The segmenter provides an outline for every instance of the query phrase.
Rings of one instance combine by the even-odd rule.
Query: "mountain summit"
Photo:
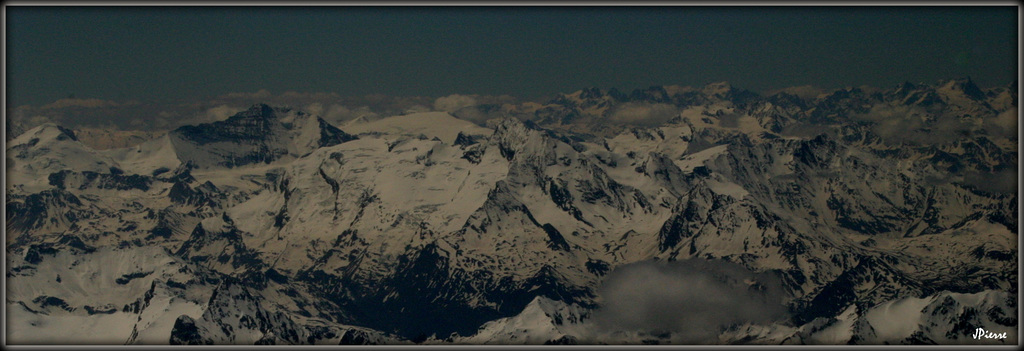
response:
[[[13,342],[35,343],[59,336],[83,343],[277,344],[628,343],[882,344],[1016,344],[1018,263],[1017,138],[990,128],[1015,107],[1015,91],[977,89],[969,79],[935,85],[905,83],[888,90],[846,88],[811,98],[782,93],[765,97],[721,83],[698,89],[654,87],[627,94],[588,88],[540,105],[506,106],[483,127],[444,112],[413,113],[337,126],[302,111],[259,104],[221,121],[179,128],[137,147],[96,151],[53,124],[32,129],[8,143],[8,322]],[[978,328],[1008,336],[1000,340],[971,338]]]

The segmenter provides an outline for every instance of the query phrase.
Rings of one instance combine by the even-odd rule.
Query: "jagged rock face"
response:
[[[510,119],[499,125],[482,152],[493,165],[507,165],[503,180],[497,181],[461,226],[438,226],[436,216],[450,217],[439,209],[388,215],[380,209],[401,207],[380,198],[393,197],[361,187],[368,183],[348,177],[336,178],[344,169],[365,170],[363,161],[347,158],[343,149],[322,151],[341,154],[315,167],[295,167],[287,179],[314,179],[311,189],[289,180],[278,195],[283,202],[264,211],[288,214],[286,222],[276,220],[266,228],[280,228],[276,237],[291,238],[310,232],[310,225],[292,224],[297,213],[308,213],[310,204],[317,204],[323,218],[338,225],[332,232],[340,234],[319,238],[331,248],[320,260],[297,265],[298,278],[323,287],[323,294],[333,300],[348,300],[375,327],[413,330],[405,335],[464,333],[482,321],[516,312],[537,294],[573,303],[593,304],[593,287],[600,275],[585,267],[587,262],[612,262],[612,266],[650,257],[709,257],[735,261],[758,269],[782,271],[807,318],[827,316],[855,301],[875,302],[921,292],[917,278],[868,280],[884,288],[857,293],[842,290],[863,282],[847,282],[849,276],[892,274],[892,267],[862,263],[877,258],[849,235],[904,234],[915,222],[930,223],[938,233],[965,224],[963,214],[935,208],[930,218],[916,208],[925,203],[927,194],[895,170],[878,167],[874,155],[852,153],[842,143],[825,136],[805,141],[775,140],[756,145],[713,149],[698,168],[666,161],[651,175],[663,194],[684,194],[677,199],[654,199],[641,190],[619,183],[608,174],[621,172],[613,157],[587,156],[531,126]],[[420,140],[391,148],[391,152],[410,153],[408,160],[421,163],[408,173],[412,179],[440,163],[459,162],[471,172],[485,167],[460,159],[454,147]],[[433,318],[443,310],[459,310],[465,325]],[[961,195],[942,198],[965,198],[969,203],[990,201],[961,189]],[[234,229],[206,236],[237,243]],[[634,221],[651,220],[659,226],[640,234]],[[865,178],[900,181],[882,188],[867,184]],[[639,254],[629,242],[648,241],[651,248]],[[360,198],[348,209],[337,198]],[[394,242],[410,242],[398,250],[384,246]],[[414,312],[409,319],[392,317],[400,311]],[[445,329],[413,329],[424,326],[446,325]],[[821,214],[788,221],[802,213]],[[624,218],[627,224],[611,222],[609,218]],[[262,252],[238,248],[231,252]],[[669,202],[659,208],[657,200]]]
[[[121,190],[130,190],[135,189],[143,191],[148,191],[152,181],[150,177],[139,175],[123,175],[122,171],[112,167],[110,174],[102,174],[88,171],[79,173],[71,171],[63,171],[52,173],[49,177],[50,184],[58,189],[73,188],[77,188],[81,189],[90,188]]]
[[[196,126],[184,126],[174,132],[183,138],[201,145],[216,142],[242,142],[263,140],[268,137],[278,116],[274,109],[267,105],[255,105],[249,109],[232,116],[226,120],[209,124]]]
[[[341,329],[303,310],[304,314],[292,315],[283,311],[276,311],[267,305],[273,293],[264,293],[268,286],[268,282],[241,281],[229,278],[219,285],[210,295],[205,312],[199,319],[184,315],[175,320],[170,337],[170,344],[199,345],[222,344],[259,344],[263,345],[330,344],[346,343],[342,336],[347,332],[358,331]],[[378,343],[383,337],[379,335],[372,335]],[[278,285],[270,283],[271,290]],[[297,323],[296,318],[304,324]]]
[[[81,208],[82,204],[79,198],[72,194],[57,189],[29,195],[22,198],[15,197],[9,198],[6,204],[7,210],[12,216],[7,219],[7,230],[12,233],[27,232],[41,229],[45,226],[60,226],[76,221],[81,217],[89,216],[89,210]]]
[[[163,139],[125,150],[95,153],[55,127],[29,131],[9,146],[22,174],[40,174],[42,181],[24,183],[8,196],[8,251],[21,273],[36,270],[63,255],[109,255],[156,246],[188,268],[206,288],[188,298],[196,307],[158,326],[166,341],[183,344],[264,344],[438,342],[493,342],[518,321],[571,318],[582,324],[589,310],[602,306],[597,288],[615,267],[650,260],[723,260],[780,277],[792,318],[769,329],[789,336],[777,339],[740,335],[734,340],[814,341],[816,333],[791,330],[840,317],[852,308],[867,311],[888,301],[991,290],[1016,294],[1017,194],[983,189],[966,179],[1016,168],[1016,140],[978,134],[929,145],[893,143],[868,121],[855,121],[874,104],[891,104],[933,93],[940,98],[925,112],[937,118],[996,113],[995,95],[978,95],[968,82],[953,82],[937,87],[906,84],[881,94],[846,89],[811,100],[781,93],[765,99],[722,83],[695,90],[658,87],[627,94],[590,89],[565,96],[554,103],[577,109],[560,120],[543,118],[494,120],[487,134],[442,113],[400,116],[351,126],[358,136],[302,113],[258,105],[220,122],[180,128]],[[654,126],[628,126],[605,138],[565,132],[585,125],[574,119],[625,103],[648,102],[681,106],[680,116]],[[179,278],[133,294],[139,303],[121,312],[142,316],[164,285],[166,296],[183,296]],[[81,305],[64,295],[29,294],[17,301],[28,309],[66,310]],[[529,343],[571,343],[585,341],[582,331],[553,323]],[[39,167],[55,148],[62,155],[91,155],[88,164]],[[807,121],[836,128],[804,138],[787,136],[781,131]],[[117,276],[126,283],[160,276],[150,263]],[[854,332],[862,341],[877,337],[862,326]],[[936,340],[936,329],[922,330],[917,340]]]
[[[356,138],[347,134],[318,117],[309,116],[302,112],[283,109],[276,109],[261,103],[230,117],[226,120],[194,126],[183,126],[169,133],[170,139],[175,148],[179,150],[178,155],[182,162],[189,162],[199,168],[218,167],[230,168],[254,164],[268,164],[288,156],[297,157],[309,152],[316,148],[336,145]]]

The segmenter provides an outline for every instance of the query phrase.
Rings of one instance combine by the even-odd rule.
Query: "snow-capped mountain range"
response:
[[[678,343],[835,344],[928,343],[1017,344],[1018,320],[1017,86],[982,90],[966,78],[933,85],[906,83],[890,89],[847,88],[808,99],[785,93],[763,96],[718,82],[701,88],[655,87],[627,93],[588,88],[541,104],[472,107],[491,117],[483,126],[457,117],[470,111],[419,113],[333,125],[317,116],[286,108],[256,105],[221,122],[182,127],[133,147],[98,150],[84,145],[70,129],[46,123],[7,141],[6,197],[7,339],[11,343],[212,344],[547,343]],[[716,317],[692,306],[728,307],[731,303],[717,296],[760,301],[750,307],[780,312],[764,319]],[[972,338],[978,328],[1008,336],[1001,339]]]

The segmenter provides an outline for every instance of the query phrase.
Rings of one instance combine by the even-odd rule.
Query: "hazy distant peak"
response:
[[[721,81],[707,84],[701,89],[702,93],[709,95],[713,95],[718,94],[724,95],[733,90],[732,85],[727,81]]]
[[[984,99],[985,95],[977,85],[973,81],[969,76],[965,78],[960,78],[947,81],[942,83],[938,89],[941,90],[953,92],[959,92],[975,100],[980,100]]]
[[[896,86],[895,90],[897,93],[901,93],[904,95],[919,88],[918,85],[916,85],[908,81],[904,81],[904,82]]]
[[[605,95],[599,88],[593,87],[589,88],[585,88],[579,91],[579,98],[584,99],[588,99],[599,98]]]

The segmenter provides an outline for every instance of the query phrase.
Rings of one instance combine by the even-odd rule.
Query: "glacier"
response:
[[[784,93],[764,97],[720,82],[696,89],[653,87],[628,94],[589,88],[543,103],[507,106],[481,126],[458,117],[462,112],[420,112],[371,120],[357,119],[338,126],[302,111],[259,104],[219,122],[181,127],[130,147],[97,149],[82,142],[71,129],[45,123],[8,140],[6,177],[7,337],[11,344],[990,344],[1017,344],[1018,193],[988,185],[986,179],[1018,169],[1017,135],[993,129],[999,116],[1016,112],[1016,85],[982,90],[966,78],[932,85],[907,83],[888,90],[841,89],[809,100]],[[659,282],[673,289],[698,289],[698,280],[758,293],[767,286],[753,277],[769,277],[779,286],[771,293],[785,312],[770,320],[728,319],[695,339],[688,324],[631,328],[610,318],[609,278],[639,264],[674,265],[704,262],[738,267]],[[674,117],[630,122],[615,116],[621,110],[654,103],[674,108]],[[1005,339],[972,339],[977,328],[1008,335]],[[885,129],[896,125],[915,127],[902,134]],[[680,304],[653,304],[670,312]]]

